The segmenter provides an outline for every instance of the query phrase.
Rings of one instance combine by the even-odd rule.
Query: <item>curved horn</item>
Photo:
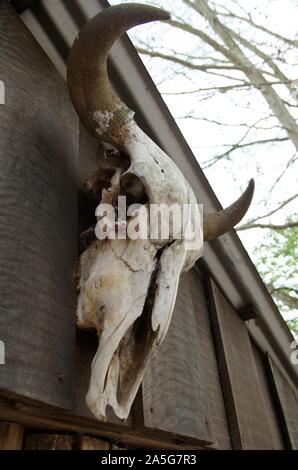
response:
[[[122,125],[130,121],[134,114],[120,99],[114,91],[109,81],[107,67],[107,61],[110,50],[114,42],[126,31],[134,26],[157,20],[166,20],[171,17],[166,11],[146,5],[132,4],[123,4],[108,8],[93,17],[83,28],[74,42],[68,58],[67,75],[68,84],[72,102],[84,125],[91,134],[97,134],[110,140],[119,134]]]
[[[227,208],[216,213],[212,214],[204,214],[203,219],[203,228],[204,240],[211,240],[216,238],[232,229],[243,218],[249,207],[253,196],[255,186],[253,178],[251,179],[246,190],[239,199]]]

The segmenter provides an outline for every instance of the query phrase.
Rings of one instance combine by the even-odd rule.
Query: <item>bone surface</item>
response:
[[[91,366],[91,378],[86,400],[89,408],[97,419],[105,420],[108,405],[112,407],[118,417],[125,420],[128,416],[148,362],[165,337],[172,317],[181,271],[190,269],[203,252],[203,237],[208,240],[225,233],[241,220],[248,208],[253,194],[253,181],[239,200],[227,209],[204,217],[204,224],[195,224],[198,213],[191,210],[197,203],[194,192],[176,165],[137,125],[133,119],[134,113],[119,99],[109,82],[107,70],[108,53],[114,41],[130,27],[150,21],[170,19],[168,13],[156,8],[137,4],[122,4],[105,10],[93,18],[83,29],[72,46],[68,62],[68,84],[73,104],[87,130],[98,139],[105,149],[106,157],[100,164],[97,172],[85,185],[99,196],[100,202],[97,212],[97,226],[117,235],[126,224],[124,220],[116,223],[111,216],[103,218],[100,210],[106,204],[116,207],[119,196],[125,196],[129,204],[138,204],[152,224],[151,206],[156,205],[187,207],[185,220],[171,223],[166,239],[161,236],[132,239],[128,238],[96,239],[80,256],[79,289],[77,312],[78,326],[82,328],[96,328],[99,338],[99,346]],[[185,228],[189,223],[191,227],[198,227],[195,243],[190,248]]]

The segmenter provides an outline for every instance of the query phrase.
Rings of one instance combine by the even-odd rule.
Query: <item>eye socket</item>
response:
[[[121,176],[120,181],[120,185],[121,195],[127,196],[127,204],[133,204],[137,203],[142,204],[146,204],[148,201],[148,197],[145,190],[144,186],[141,180],[135,175],[131,173],[127,172]]]

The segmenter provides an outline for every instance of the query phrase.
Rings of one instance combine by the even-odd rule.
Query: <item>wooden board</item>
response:
[[[0,213],[0,340],[5,342],[6,364],[1,366],[0,391],[11,396],[15,395],[64,408],[71,408],[73,404],[75,336],[75,295],[73,281],[78,236],[77,229],[77,172],[78,150],[78,120],[70,102],[66,86],[59,74],[21,21],[8,1],[0,0],[0,79],[4,82],[6,91],[6,104],[0,106],[0,194],[1,198]]]
[[[276,391],[284,421],[284,428],[286,435],[287,447],[294,450],[298,450],[298,396],[297,391],[292,387],[279,369],[271,358],[269,358],[269,366],[271,371],[271,375]]]
[[[72,450],[73,446],[74,438],[70,435],[48,434],[40,434],[30,433],[25,435],[24,444],[24,450]]]
[[[274,442],[266,412],[264,401],[248,332],[245,324],[212,280],[211,281],[210,292],[213,301],[212,318],[216,341],[218,358],[231,435],[232,444],[234,449],[274,449]]]
[[[182,449],[187,450],[202,449],[203,447],[196,439],[184,438],[178,435],[160,431],[156,432],[148,428],[134,428],[116,425],[116,424],[95,422],[89,419],[72,415],[65,411],[61,410],[55,412],[44,407],[36,407],[15,403],[11,400],[0,398],[0,415],[3,420],[13,422],[19,423],[27,429],[33,429],[37,432],[43,432],[45,429],[52,432],[65,434],[66,433],[83,434],[97,436],[105,440],[110,439],[117,443],[124,442],[126,446],[158,449],[175,450]]]
[[[214,442],[213,447],[217,449],[231,449],[231,443],[227,418],[223,394],[220,379],[213,334],[211,324],[202,277],[194,270],[192,270],[189,278],[189,291],[191,291],[195,308],[195,315],[197,332],[201,356],[201,366],[203,370],[207,392],[212,435]]]
[[[144,422],[145,426],[159,430],[167,431],[186,436],[194,437],[199,440],[207,442],[213,442],[213,437],[210,430],[210,417],[208,409],[208,402],[207,391],[202,369],[200,347],[195,318],[195,313],[197,306],[190,285],[192,281],[192,273],[186,273],[182,275],[176,304],[171,324],[165,340],[157,354],[151,361],[145,374],[142,386],[143,396]]]
[[[273,448],[276,450],[280,450],[285,449],[285,445],[282,430],[282,426],[278,411],[276,404],[275,399],[266,364],[266,358],[264,354],[252,343],[252,347],[257,368],[260,383],[264,400],[265,409],[267,418],[269,423],[274,446]]]
[[[99,439],[93,437],[85,436],[80,436],[77,443],[76,449],[79,450],[83,450],[87,451],[94,450],[109,450],[110,447],[109,442]]]
[[[0,450],[19,450],[22,448],[23,434],[23,427],[18,424],[6,422],[0,422]]]

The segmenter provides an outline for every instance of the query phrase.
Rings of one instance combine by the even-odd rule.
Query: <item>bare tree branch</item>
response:
[[[211,10],[206,0],[195,0],[192,2],[188,0],[183,0],[185,4],[192,7],[195,10],[206,20],[225,45],[225,47],[221,45],[209,36],[199,30],[195,30],[197,35],[203,39],[208,44],[231,60],[235,67],[240,67],[243,72],[262,94],[270,108],[280,121],[283,126],[286,130],[290,139],[298,152],[298,130],[296,122],[273,87],[267,86],[257,86],[258,83],[266,82],[264,75],[257,68],[246,56],[235,41],[233,33],[228,27],[221,23],[214,11]]]
[[[159,58],[167,60],[183,66],[193,70],[205,71],[210,70],[235,70],[235,66],[230,65],[207,64],[201,65],[195,64],[187,60],[182,59],[176,56],[171,55],[156,51],[154,51],[144,48],[138,46],[136,49],[139,53],[155,58]]]
[[[285,168],[278,177],[273,184],[270,189],[269,191],[270,195],[272,192],[283,177],[287,171],[298,159],[298,154],[296,151],[294,154],[287,163]]]
[[[293,201],[298,197],[298,193],[296,194],[295,194],[286,200],[282,202],[274,209],[268,213],[264,215],[260,216],[257,217],[248,221],[246,225],[248,224],[250,225],[257,221],[267,218],[275,214],[283,208]],[[239,230],[241,227],[240,225]]]
[[[254,27],[255,28],[266,33],[287,44],[294,47],[298,47],[298,41],[296,40],[292,40],[275,32],[270,30],[263,26],[257,23],[252,20],[251,15],[249,18],[243,17],[234,13],[233,13],[229,10],[228,9],[228,13],[222,13],[218,12],[219,16],[224,16],[234,18],[247,23]]]
[[[243,82],[245,83],[225,86],[217,86],[205,88],[202,88],[194,90],[189,91],[171,92],[164,92],[161,94],[166,95],[181,95],[194,94],[199,93],[205,91],[218,91],[223,93],[229,91],[234,90],[238,88],[252,88],[256,86],[248,82]],[[281,85],[292,83],[291,81],[285,82],[275,81],[273,82],[260,83],[259,82],[258,87],[264,86]],[[150,54],[146,54],[152,56],[153,58],[153,52],[152,55]]]
[[[256,228],[266,229],[277,230],[284,230],[290,228],[298,227],[298,221],[295,222],[290,222],[283,224],[273,224],[267,223],[269,224],[253,223],[249,224],[251,223],[244,224],[236,228],[237,231],[241,231]]]
[[[298,297],[291,295],[291,292],[298,296],[298,291],[295,289],[290,288],[285,286],[283,287],[279,287],[271,289],[268,287],[269,291],[276,299],[281,301],[289,307],[289,308],[294,309],[298,309]]]
[[[214,157],[208,161],[204,163],[203,168],[204,169],[210,168],[212,166],[220,160],[228,156],[233,152],[237,150],[241,149],[255,145],[261,145],[270,143],[275,142],[282,142],[287,141],[290,139],[288,137],[280,138],[276,138],[275,136],[275,138],[259,140],[253,141],[254,142],[241,143],[242,139],[238,142],[237,143],[232,145],[228,150]]]
[[[293,91],[292,90],[291,86],[293,81],[288,79],[268,54],[267,54],[263,52],[251,42],[246,40],[244,37],[234,32],[232,32],[232,33],[237,40],[244,46],[249,49],[253,52],[258,56],[263,59],[266,64],[271,68],[274,73],[274,76],[282,83],[286,85],[289,91]]]

